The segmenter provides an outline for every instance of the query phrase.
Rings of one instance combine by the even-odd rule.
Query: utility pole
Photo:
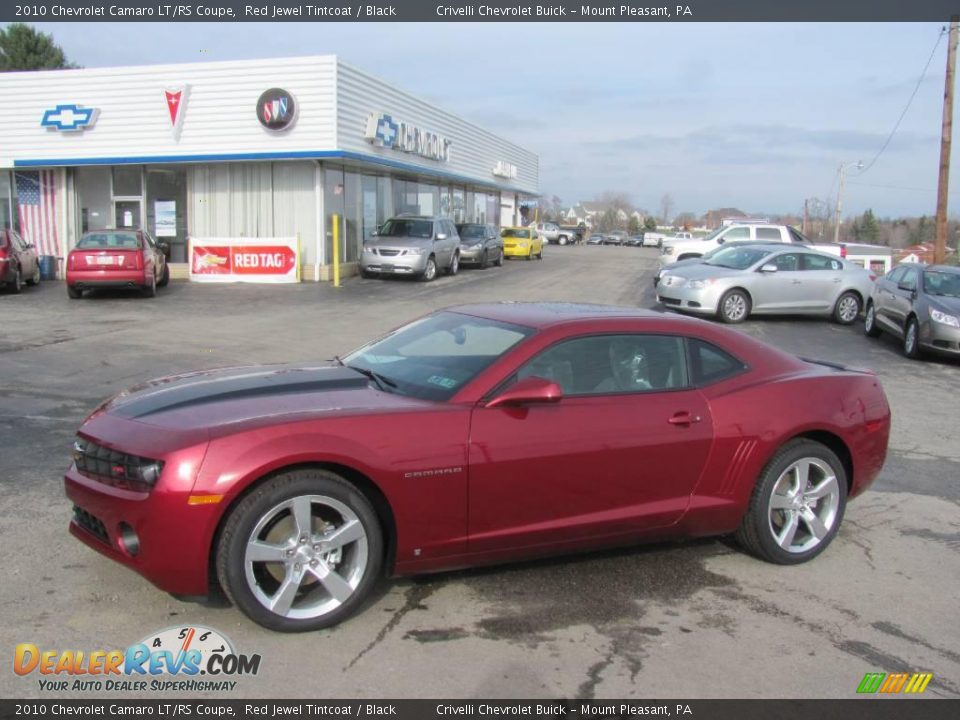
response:
[[[808,224],[809,210],[808,212],[809,199],[805,199],[804,202],[803,214],[802,227],[802,232],[806,237],[808,230]]]
[[[838,243],[841,220],[841,213],[843,196],[845,181],[845,172],[848,167],[856,167],[858,170],[864,166],[860,160],[854,163],[841,164],[839,168],[839,184],[835,216],[834,243]]]
[[[948,41],[948,48],[943,109],[941,146],[937,203],[935,246],[934,262],[939,263],[945,262],[946,248],[948,191],[952,130],[954,79],[958,38],[958,15],[953,15],[951,19]]]

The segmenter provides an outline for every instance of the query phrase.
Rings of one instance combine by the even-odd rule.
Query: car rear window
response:
[[[136,233],[126,232],[98,232],[84,235],[77,244],[77,249],[138,249],[142,246]]]
[[[526,229],[512,228],[506,228],[501,231],[501,236],[505,238],[530,238],[530,231]]]
[[[467,239],[478,238],[483,238],[485,234],[485,227],[482,225],[458,225],[457,229],[461,238]]]

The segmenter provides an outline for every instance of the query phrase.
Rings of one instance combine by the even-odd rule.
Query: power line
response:
[[[911,105],[924,79],[927,71],[930,65],[942,39],[947,33],[946,28],[942,28],[938,36],[933,48],[913,91],[910,96],[904,108],[883,145],[873,158],[855,177],[859,177],[869,171],[886,149],[894,136]]]

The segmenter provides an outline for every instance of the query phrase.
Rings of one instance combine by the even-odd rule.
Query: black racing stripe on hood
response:
[[[254,399],[263,397],[366,388],[370,382],[367,378],[346,367],[331,367],[276,371],[270,371],[235,376],[229,375],[223,377],[213,376],[201,379],[192,378],[167,385],[152,386],[119,398],[111,410],[113,414],[130,418],[143,418],[154,414],[225,401]]]

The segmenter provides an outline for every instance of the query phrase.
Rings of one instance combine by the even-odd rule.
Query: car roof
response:
[[[924,266],[918,264],[918,266],[926,270],[932,270],[947,273],[960,275],[960,267],[941,264],[937,264]],[[909,263],[901,263],[904,264],[911,264]]]
[[[674,315],[666,316],[662,313],[653,310],[591,303],[502,301],[498,302],[462,305],[444,308],[448,311],[541,329],[580,320],[629,319],[679,319]]]

